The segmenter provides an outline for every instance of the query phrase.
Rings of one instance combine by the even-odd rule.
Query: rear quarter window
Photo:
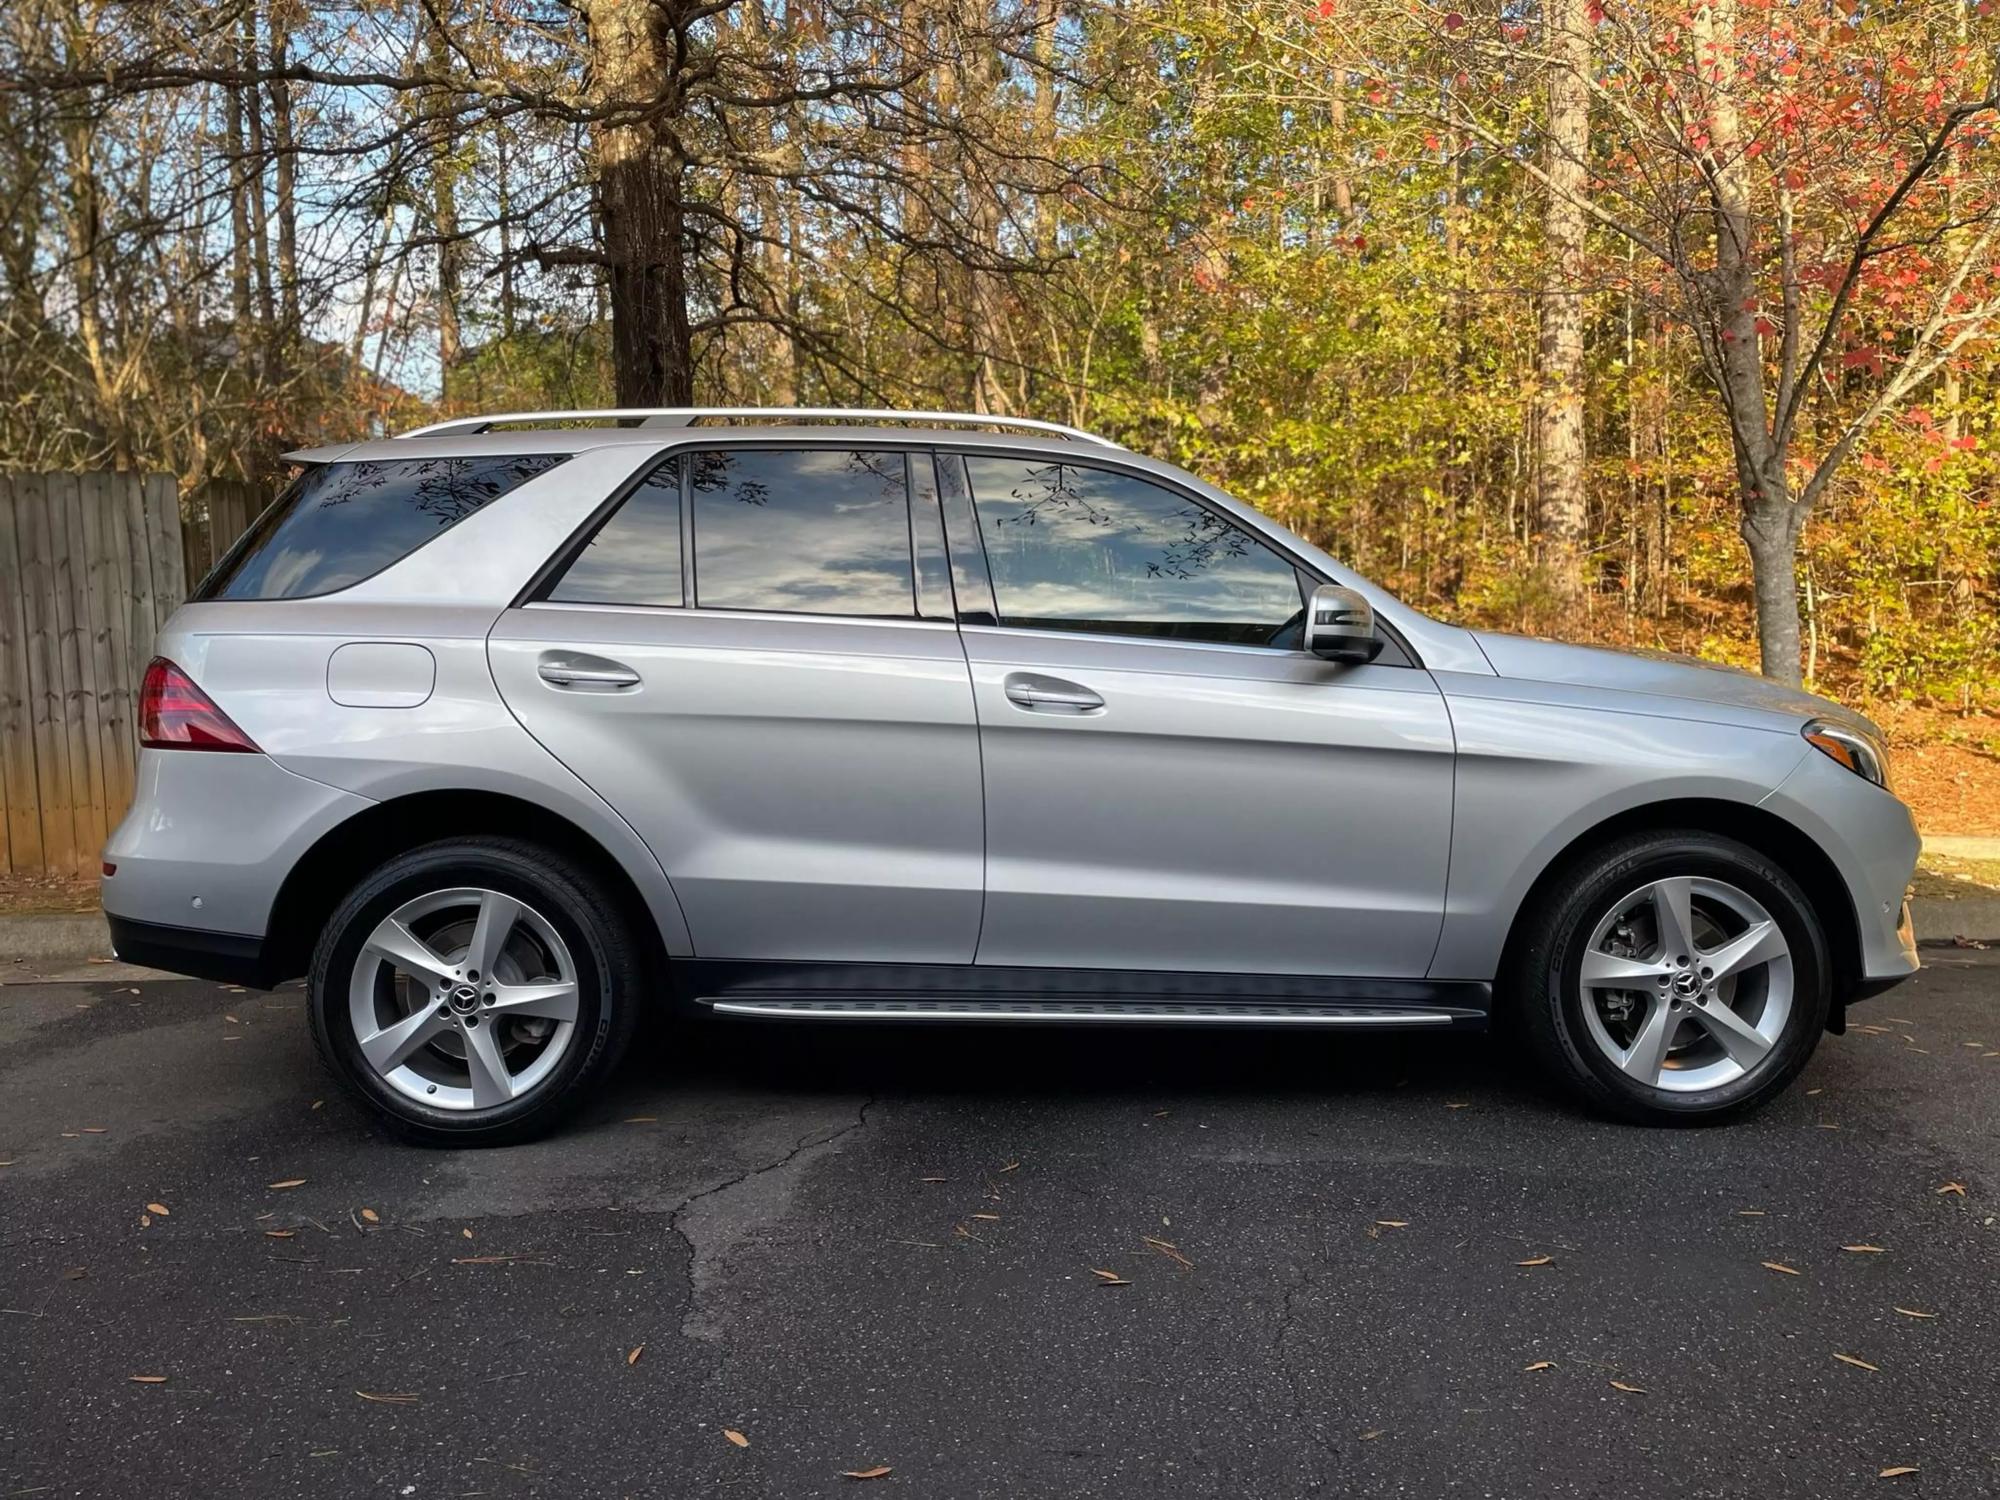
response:
[[[566,461],[568,454],[492,455],[339,462],[310,467],[292,482],[205,578],[192,597],[198,601],[296,599],[336,592],[380,572],[512,489]]]

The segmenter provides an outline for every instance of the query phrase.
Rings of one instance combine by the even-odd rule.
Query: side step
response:
[[[1057,1000],[952,1000],[800,997],[755,999],[699,997],[699,1002],[721,1015],[760,1018],[851,1020],[1050,1023],[1055,1022],[1173,1025],[1202,1024],[1261,1027],[1290,1025],[1329,1028],[1383,1028],[1443,1026],[1483,1019],[1477,1012],[1427,1007],[1315,1003],[1093,1002]]]

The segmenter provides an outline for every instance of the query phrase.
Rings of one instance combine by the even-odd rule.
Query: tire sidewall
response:
[[[1558,919],[1544,972],[1544,1003],[1551,1008],[1556,1037],[1570,1066],[1590,1080],[1591,1091],[1622,1113],[1693,1120],[1720,1119],[1753,1107],[1782,1090],[1806,1064],[1825,1026],[1830,1003],[1829,964],[1825,939],[1803,892],[1785,873],[1747,847],[1716,837],[1681,836],[1653,842],[1602,863],[1574,885]],[[1714,1089],[1679,1093],[1640,1085],[1624,1075],[1592,1039],[1585,1020],[1581,968],[1590,933],[1616,903],[1654,881],[1677,877],[1712,878],[1738,887],[1762,904],[1779,926],[1791,952],[1794,990],[1792,1010],[1771,1056],[1751,1073]]]
[[[612,1035],[615,986],[600,914],[587,891],[562,866],[533,864],[507,851],[466,843],[418,849],[391,861],[353,890],[327,924],[315,953],[308,986],[311,1022],[323,1053],[347,1081],[402,1130],[416,1139],[463,1144],[530,1134],[539,1122],[565,1108]],[[491,889],[526,902],[549,921],[568,948],[577,969],[578,1009],[570,1044],[554,1070],[527,1096],[477,1114],[429,1107],[395,1089],[364,1058],[350,1018],[349,995],[353,970],[374,927],[394,909],[423,894],[461,885]]]

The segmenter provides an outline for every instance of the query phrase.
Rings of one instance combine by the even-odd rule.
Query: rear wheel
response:
[[[555,851],[509,839],[464,839],[432,844],[394,858],[354,889],[329,921],[315,953],[308,989],[314,1037],[326,1059],[394,1128],[432,1144],[498,1144],[527,1139],[552,1127],[609,1073],[630,1038],[641,978],[636,948],[615,898],[591,872]]]
[[[1826,938],[1803,892],[1782,869],[1746,845],[1701,831],[1628,835],[1580,862],[1547,891],[1518,948],[1512,976],[1526,1038],[1544,1069],[1584,1101],[1606,1112],[1648,1123],[1695,1123],[1725,1119],[1758,1107],[1783,1089],[1805,1064],[1824,1028],[1830,999]]]

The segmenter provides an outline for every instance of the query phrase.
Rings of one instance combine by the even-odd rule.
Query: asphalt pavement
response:
[[[1918,980],[1862,1007],[1779,1104],[1740,1127],[1656,1132],[1598,1122],[1542,1095],[1505,1048],[1474,1038],[687,1025],[655,1027],[607,1096],[558,1138],[511,1150],[443,1154],[394,1143],[342,1094],[311,1053],[296,988],[265,995],[99,967],[73,980],[0,987],[0,1496],[817,1496],[1660,1496],[1995,1495],[2000,1482],[2000,953],[1940,948]]]

